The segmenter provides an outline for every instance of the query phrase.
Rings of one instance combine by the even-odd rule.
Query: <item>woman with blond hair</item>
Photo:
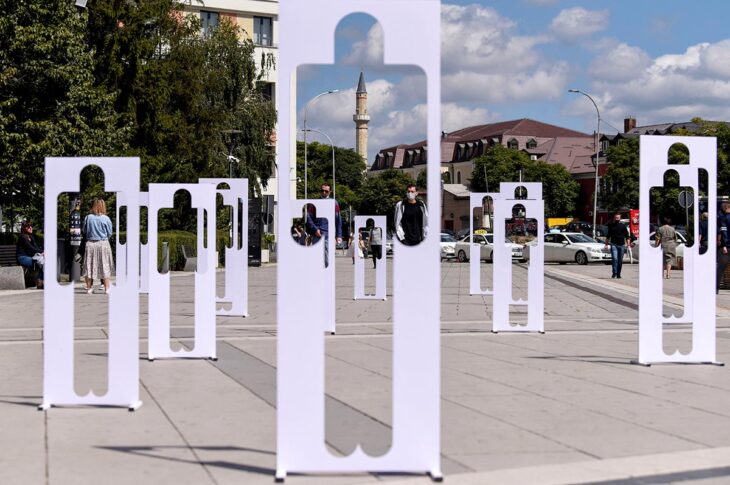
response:
[[[95,199],[90,212],[83,221],[82,232],[86,240],[82,277],[84,275],[86,286],[86,293],[93,294],[93,279],[102,279],[106,295],[110,290],[110,278],[114,270],[114,264],[109,239],[113,232],[112,223],[107,214],[106,205],[104,199]]]

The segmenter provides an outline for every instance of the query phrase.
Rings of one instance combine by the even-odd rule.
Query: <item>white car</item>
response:
[[[450,234],[446,233],[441,233],[440,246],[440,255],[441,259],[451,259],[455,258],[455,248],[456,240]]]
[[[582,265],[588,264],[590,262],[610,262],[611,258],[610,249],[606,247],[604,243],[599,242],[589,236],[582,233],[553,233],[544,235],[544,262],[556,262],[562,264],[573,262]],[[529,259],[530,248],[536,245],[537,241],[532,241],[525,246],[524,254],[526,259]]]
[[[684,248],[686,247],[686,239],[681,233],[677,232],[677,238],[676,257],[683,257]],[[634,260],[639,261],[639,254],[640,254],[638,241],[636,241],[634,246],[632,249],[632,255]],[[649,235],[651,247],[656,247],[656,233],[653,232]],[[626,260],[629,256],[627,251],[624,259]]]
[[[473,234],[473,242],[480,245],[480,260],[484,261],[493,262],[493,234]],[[467,235],[466,237],[457,242],[455,246],[457,257],[460,262],[465,262],[469,260],[470,250],[470,239]],[[511,249],[512,261],[524,261],[523,246],[518,244],[512,243],[509,239],[505,239],[505,245]]]

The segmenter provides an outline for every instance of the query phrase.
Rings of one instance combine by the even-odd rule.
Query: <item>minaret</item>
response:
[[[368,158],[368,124],[370,120],[367,110],[367,94],[363,71],[361,71],[356,94],[356,111],[353,117],[356,127],[356,151],[367,164]]]

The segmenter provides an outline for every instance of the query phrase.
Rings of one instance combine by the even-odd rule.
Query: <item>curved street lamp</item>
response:
[[[335,171],[335,148],[332,139],[325,133],[319,130],[313,129],[306,129],[302,130],[305,134],[305,137],[307,132],[313,132],[318,133],[326,137],[330,143],[332,150],[332,198],[335,199],[336,188]]]
[[[599,144],[598,140],[600,135],[600,123],[601,121],[599,108],[592,97],[584,92],[576,89],[569,89],[568,92],[580,94],[588,98],[594,106],[597,114],[597,128],[594,140],[595,160],[595,177],[594,196],[593,219],[593,237],[595,240],[596,234],[597,202],[599,185],[598,181],[599,175],[599,171],[598,167],[599,161]]]
[[[323,92],[319,94],[306,103],[304,113],[303,127],[304,137],[304,198],[307,199],[308,192],[308,186],[307,188],[308,181],[307,179],[308,175],[307,171],[308,165],[307,144],[307,140],[306,136],[307,132],[307,119],[308,109],[309,105],[321,97],[329,94],[333,94],[339,92],[339,90],[336,89]]]

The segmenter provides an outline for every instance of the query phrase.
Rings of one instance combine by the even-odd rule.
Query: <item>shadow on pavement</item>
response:
[[[276,453],[272,451],[233,446],[173,446],[162,445],[158,446],[98,446],[95,448],[126,453],[151,458],[155,458],[173,462],[203,465],[267,475],[274,475],[276,469],[218,460],[190,460],[175,458],[154,453],[156,450],[175,449],[185,449],[211,451],[234,451],[249,452],[272,455]]]

